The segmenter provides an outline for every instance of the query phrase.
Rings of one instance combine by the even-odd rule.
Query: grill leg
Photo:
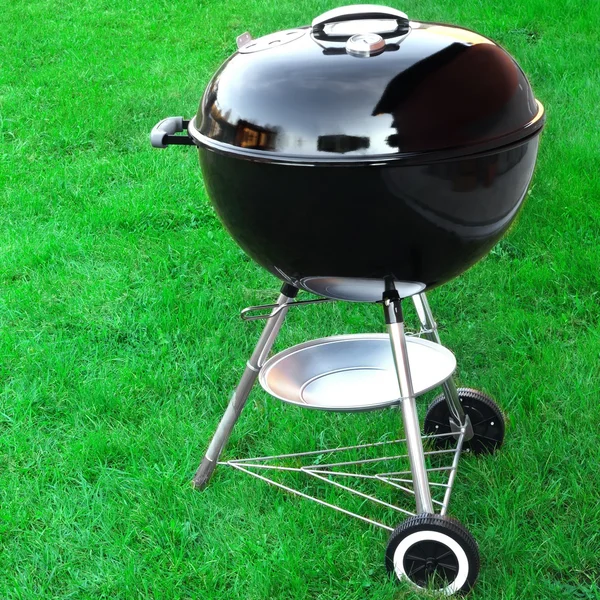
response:
[[[245,405],[246,401],[259,373],[269,354],[285,318],[288,308],[284,308],[268,319],[266,324],[252,355],[248,362],[238,385],[231,397],[229,403],[213,437],[202,461],[193,479],[193,484],[196,489],[202,489],[207,485],[216,466],[220,455]],[[297,295],[298,289],[284,283],[277,301],[277,305],[286,305]]]
[[[414,305],[423,329],[427,331],[424,335],[425,338],[433,342],[440,344],[440,339],[437,328],[437,324],[434,320],[425,292],[412,296]],[[467,420],[461,403],[458,395],[456,386],[452,377],[451,377],[442,384],[446,401],[450,412],[451,418],[455,421],[455,425],[459,429],[467,425]],[[471,439],[467,434],[465,440]]]
[[[409,460],[412,474],[417,513],[434,513],[429,485],[413,387],[411,378],[401,305],[401,301],[396,290],[392,288],[384,293],[383,304],[387,327],[390,338],[394,360],[402,401],[401,405]]]

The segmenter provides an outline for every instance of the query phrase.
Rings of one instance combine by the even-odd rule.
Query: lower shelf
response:
[[[269,394],[286,402],[308,408],[336,411],[358,411],[382,408],[400,403],[398,383],[388,334],[356,334],[328,337],[310,341],[292,347],[272,357],[262,368],[259,379],[262,386]],[[438,344],[416,337],[406,337],[414,395],[420,395],[441,384],[451,376],[456,367],[455,357],[448,349]]]

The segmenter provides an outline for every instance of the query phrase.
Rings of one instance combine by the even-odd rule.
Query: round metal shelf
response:
[[[262,369],[259,378],[261,385],[269,394],[286,402],[308,408],[335,411],[360,411],[382,408],[400,403],[400,397],[389,336],[385,334],[356,334],[329,337],[313,340],[291,347],[269,359]],[[408,356],[415,395],[420,395],[439,385],[451,376],[457,366],[453,353],[441,345],[416,337],[407,337]]]

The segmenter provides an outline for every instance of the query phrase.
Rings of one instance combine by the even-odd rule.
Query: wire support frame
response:
[[[365,493],[332,479],[332,477],[341,477],[349,481],[358,479],[381,482],[409,495],[415,496],[412,487],[411,470],[389,471],[374,474],[358,473],[343,470],[339,467],[374,465],[408,458],[408,454],[397,454],[368,459],[313,464],[293,467],[280,464],[267,464],[273,461],[302,460],[312,457],[334,456],[339,453],[372,448],[388,447],[392,445],[405,443],[407,439],[398,439],[322,450],[219,461],[219,464],[229,466],[287,492],[312,501],[346,515],[386,530],[393,531],[393,527],[352,511],[280,482],[267,476],[267,472],[291,472],[303,474],[372,503],[412,517],[415,513],[380,499],[374,495]],[[429,487],[444,488],[443,501],[433,500],[434,505],[438,506],[441,516],[447,513],[462,450],[466,429],[463,427],[457,432],[421,436],[423,441],[439,438],[456,439],[456,445],[451,448],[439,450],[429,450],[424,452],[425,457],[452,455],[452,461],[449,465],[426,468],[427,473],[448,473],[447,483],[429,481]]]

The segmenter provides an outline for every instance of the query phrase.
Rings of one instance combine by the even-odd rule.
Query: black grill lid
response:
[[[358,5],[336,9],[316,18],[311,26],[279,32],[254,40],[244,35],[241,48],[223,64],[208,86],[195,119],[187,130],[197,142],[217,150],[260,160],[307,163],[384,162],[390,160],[436,160],[488,151],[519,142],[538,132],[544,124],[544,112],[522,70],[508,53],[492,41],[466,29],[440,24],[411,21],[399,10],[373,5]]]

